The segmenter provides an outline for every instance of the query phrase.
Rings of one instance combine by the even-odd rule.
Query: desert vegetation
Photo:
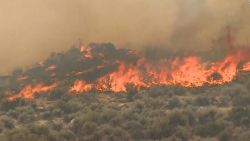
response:
[[[246,81],[244,84],[237,81],[223,86],[216,86],[204,88],[194,89],[175,86],[156,86],[150,89],[138,91],[130,90],[126,94],[102,93],[89,93],[74,95],[65,92],[63,88],[57,89],[48,94],[36,95],[36,98],[31,100],[20,99],[10,102],[3,98],[1,100],[1,109],[0,124],[1,140],[6,141],[89,141],[97,140],[110,141],[125,140],[123,141],[137,140],[145,140],[149,141],[153,140],[166,141],[245,141],[249,140],[250,134],[250,99],[249,88]]]
[[[158,84],[148,88],[143,88],[139,89],[132,84],[126,84],[126,92],[99,91],[93,90],[86,92],[71,93],[69,88],[75,80],[81,79],[85,79],[90,81],[103,75],[110,71],[114,71],[115,67],[112,63],[104,68],[99,69],[95,67],[103,63],[103,59],[102,55],[96,57],[79,60],[82,54],[78,48],[72,48],[68,52],[60,53],[52,53],[50,57],[44,61],[42,66],[36,66],[26,70],[16,69],[10,76],[0,76],[0,141],[248,141],[250,137],[250,77],[248,72],[239,73],[231,82],[215,85],[211,85],[205,84],[201,87],[184,87],[181,85],[162,85]],[[124,53],[128,50],[117,50],[110,44],[101,45],[95,44],[95,52],[106,54],[106,62],[116,59],[126,58],[129,61],[135,61],[132,55],[129,59]],[[8,98],[16,93],[21,91],[27,85],[37,82],[41,82],[48,84],[53,81],[58,81],[63,83],[46,92],[43,87],[41,91],[33,90],[29,87],[25,89],[32,94],[31,96],[25,91],[13,99]],[[76,74],[72,72],[90,68],[94,67],[92,71],[82,75],[63,76],[62,74]],[[57,67],[55,71],[53,65]],[[214,74],[216,78],[219,74]]]

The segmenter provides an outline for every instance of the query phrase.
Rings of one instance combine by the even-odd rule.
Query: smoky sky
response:
[[[72,0],[10,0],[0,0],[0,16],[1,20],[0,29],[0,64],[1,66],[0,73],[7,73],[15,68],[28,66],[35,62],[42,60],[52,52],[60,52],[80,43],[87,44],[91,42],[110,42],[119,47],[124,47],[136,49],[141,49],[145,47],[158,47],[178,49],[205,49],[211,47],[224,34],[228,26],[233,27],[235,43],[241,45],[248,45],[250,34],[250,7],[247,0],[149,0]]]

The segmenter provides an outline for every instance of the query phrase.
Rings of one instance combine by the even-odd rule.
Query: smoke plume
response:
[[[77,45],[81,42],[88,44],[90,42],[111,42],[120,47],[134,48],[139,49],[146,47],[156,47],[185,50],[205,50],[214,47],[222,47],[221,39],[225,36],[229,27],[232,31],[235,45],[245,45],[249,44],[250,31],[249,28],[250,5],[248,5],[247,0],[171,0],[126,0],[122,1],[112,0],[76,0],[72,1],[64,0],[25,0],[27,1],[13,0],[12,1],[4,0],[0,1],[0,13],[1,21],[0,30],[0,57],[1,73],[6,73],[17,67],[23,66],[27,66],[46,57],[51,52],[65,50],[73,45]]]

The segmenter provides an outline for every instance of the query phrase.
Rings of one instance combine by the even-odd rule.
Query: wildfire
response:
[[[250,71],[250,62],[246,62],[248,63],[244,64],[242,70],[245,71]]]
[[[84,81],[82,80],[79,80],[75,81],[73,85],[70,89],[69,91],[73,93],[82,93],[90,91],[93,87],[93,85],[92,84],[88,84]]]
[[[74,85],[71,89],[77,88],[79,90],[76,92],[85,92],[89,89],[95,89],[101,91],[126,92],[126,84],[132,84],[138,88],[146,88],[150,87],[154,85],[180,85],[184,87],[199,87],[207,84],[211,85],[215,85],[227,83],[234,80],[239,70],[240,71],[249,71],[250,63],[246,63],[242,69],[238,69],[238,65],[242,59],[237,55],[228,54],[223,60],[216,62],[202,62],[200,57],[193,56],[181,58],[176,58],[172,60],[161,60],[158,62],[151,63],[147,62],[144,58],[138,60],[138,62],[134,65],[123,62],[118,62],[118,69],[115,71],[98,79],[97,81],[92,84],[80,83],[78,79]]]
[[[144,88],[149,88],[155,85],[179,85],[185,87],[200,87],[206,85],[220,85],[233,81],[241,71],[250,71],[250,58],[246,57],[249,51],[243,51],[239,49],[238,50],[229,52],[223,59],[216,61],[204,61],[201,57],[195,56],[187,56],[167,57],[156,60],[151,60],[136,52],[131,50],[123,50],[120,52],[115,49],[109,49],[112,51],[117,51],[117,55],[122,52],[125,58],[119,57],[114,59],[108,55],[116,54],[116,53],[107,54],[108,51],[104,51],[100,49],[95,50],[95,48],[87,47],[82,46],[79,50],[81,59],[76,61],[80,64],[76,65],[73,65],[73,68],[82,68],[77,66],[83,66],[83,69],[66,71],[68,72],[60,73],[61,67],[56,68],[56,65],[51,65],[45,69],[44,67],[45,72],[52,71],[54,72],[48,76],[54,78],[50,80],[56,81],[53,85],[36,84],[28,84],[17,94],[12,93],[8,98],[11,102],[12,101],[18,98],[23,98],[32,99],[34,95],[43,92],[47,92],[52,90],[56,87],[59,87],[57,81],[59,80],[61,84],[69,86],[68,91],[74,94],[82,94],[90,91],[107,92],[127,92],[127,84],[132,84],[134,87],[139,89]],[[28,77],[23,74],[21,78],[20,76],[15,80],[19,81],[29,79],[33,80],[28,82],[37,82]],[[126,58],[132,56],[133,60],[132,61]],[[74,80],[73,84],[69,80]],[[97,77],[92,78],[95,74]],[[87,62],[87,65],[83,64]],[[115,67],[112,69],[109,67]]]
[[[13,95],[9,97],[8,98],[9,101],[12,101],[18,98],[33,99],[34,95],[42,92],[47,92],[52,90],[58,85],[55,83],[51,85],[49,85],[39,84],[34,86],[34,87],[30,85],[25,86],[18,94],[14,95]]]

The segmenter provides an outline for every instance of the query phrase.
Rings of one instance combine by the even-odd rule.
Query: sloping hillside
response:
[[[236,66],[237,71],[231,81],[220,84],[221,83],[211,85],[208,82],[222,82],[223,72],[212,73],[211,80],[198,87],[196,86],[189,87],[180,83],[168,85],[161,83],[156,83],[147,87],[143,87],[136,83],[127,83],[125,86],[125,91],[113,91],[112,87],[103,91],[97,87],[92,87],[92,84],[99,78],[117,70],[117,65],[114,60],[126,60],[126,62],[133,62],[138,60],[138,56],[129,50],[123,49],[116,49],[110,44],[101,45],[95,44],[91,53],[87,50],[81,51],[81,48],[74,48],[64,53],[53,53],[48,59],[43,62],[25,70],[17,69],[11,75],[0,78],[0,90],[1,94],[0,113],[0,141],[100,141],[128,141],[132,140],[141,141],[190,141],[248,141],[250,137],[250,77],[248,71],[243,71],[244,61],[240,62]],[[81,83],[80,88],[74,85],[80,80],[84,80],[87,83]],[[91,84],[91,89],[86,90],[87,86]],[[248,70],[246,66],[244,70]]]

